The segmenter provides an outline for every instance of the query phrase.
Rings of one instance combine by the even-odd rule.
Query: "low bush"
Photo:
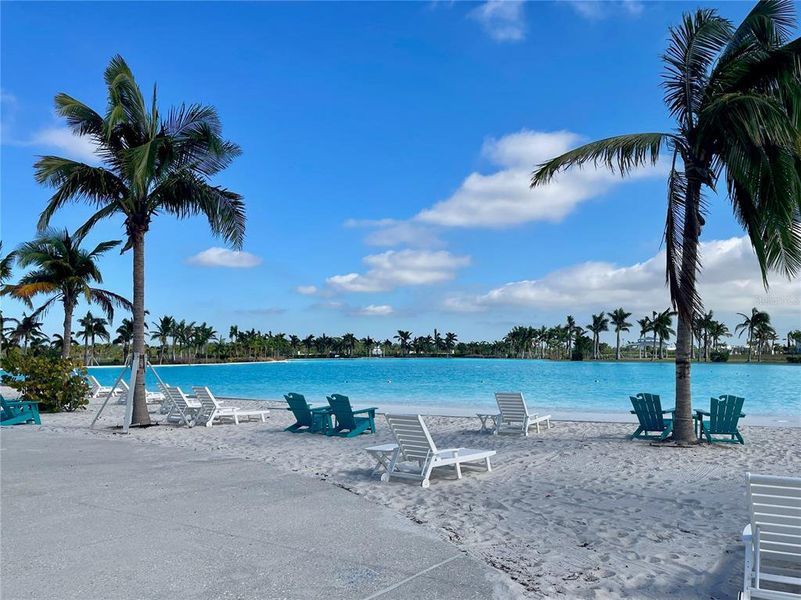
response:
[[[13,351],[0,361],[0,366],[5,372],[2,376],[2,383],[20,392],[21,398],[28,401],[35,401],[39,403],[39,411],[50,412],[73,411],[88,405],[87,395],[89,388],[86,382],[86,371],[77,361],[67,360],[57,356],[23,354],[17,351]]]
[[[713,350],[710,355],[711,362],[728,362],[731,353],[727,350]]]
[[[795,364],[801,364],[801,355],[797,354],[793,355],[787,355],[786,358],[787,362]]]

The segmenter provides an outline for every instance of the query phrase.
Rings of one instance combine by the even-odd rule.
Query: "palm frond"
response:
[[[658,162],[660,150],[664,147],[673,147],[681,142],[671,133],[640,133],[611,137],[584,145],[539,165],[532,175],[531,188],[547,183],[559,172],[574,166],[580,167],[588,163],[598,166],[603,166],[624,176],[636,168],[650,164],[654,165]]]
[[[688,130],[693,127],[696,114],[700,108],[708,79],[708,72],[717,55],[731,37],[732,24],[711,9],[699,9],[693,14],[685,14],[680,26],[669,28],[670,41],[663,59],[666,66],[662,84],[665,91],[665,100],[671,115],[677,118],[683,129]]]
[[[133,306],[131,302],[122,296],[109,291],[93,288],[87,289],[87,296],[90,301],[98,305],[111,322],[113,319],[115,307],[125,309],[129,311],[133,310]]]

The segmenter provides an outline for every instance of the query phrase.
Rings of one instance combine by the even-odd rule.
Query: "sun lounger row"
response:
[[[162,393],[169,408],[166,413],[166,421],[170,423],[186,425],[190,427],[197,425],[204,425],[209,427],[224,420],[229,420],[238,425],[243,420],[259,419],[263,423],[270,411],[266,409],[250,409],[224,406],[207,387],[193,387],[194,397],[187,397],[179,387],[161,385]]]

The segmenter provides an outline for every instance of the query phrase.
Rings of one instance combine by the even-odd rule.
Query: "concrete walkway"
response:
[[[262,463],[131,442],[44,432],[27,425],[3,430],[0,439],[0,468],[2,475],[0,596],[5,600],[30,599],[236,599],[379,598],[383,600],[425,598],[481,599],[514,597],[503,576],[462,553],[427,530],[335,486],[298,475],[285,475]]]

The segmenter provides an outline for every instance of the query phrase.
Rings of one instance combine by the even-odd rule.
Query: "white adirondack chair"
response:
[[[265,409],[244,409],[236,407],[225,407],[217,400],[211,392],[208,387],[193,387],[193,391],[196,397],[200,402],[203,408],[201,414],[198,418],[198,423],[203,423],[210,428],[215,420],[219,421],[226,418],[232,419],[234,423],[238,425],[241,419],[249,420],[254,417],[258,417],[263,422],[265,422],[265,418],[269,411]]]
[[[745,562],[742,600],[760,599],[769,600],[801,600],[801,478],[773,476],[746,473],[747,493],[750,516],[750,522],[743,531],[743,541],[745,545]]]
[[[430,486],[429,477],[434,468],[454,465],[458,480],[462,477],[462,465],[469,466],[465,463],[484,463],[487,471],[491,471],[490,457],[495,455],[496,451],[462,448],[438,449],[420,415],[391,415],[387,414],[386,418],[397,442],[397,449],[393,454],[386,471],[381,476],[381,480],[386,482],[395,477],[419,480],[423,489]],[[411,463],[410,466],[403,463]]]
[[[173,423],[184,424],[190,427],[194,426],[198,422],[198,418],[204,408],[198,400],[187,397],[179,387],[163,386],[162,389],[165,394],[170,405],[170,409],[166,417],[167,423]]]
[[[547,429],[552,427],[550,420],[551,415],[539,416],[534,413],[530,413],[522,393],[518,392],[496,392],[495,397],[500,412],[495,418],[495,428],[493,432],[495,435],[504,430],[509,430],[521,432],[528,437],[530,427],[535,427],[539,434],[541,425]]]

